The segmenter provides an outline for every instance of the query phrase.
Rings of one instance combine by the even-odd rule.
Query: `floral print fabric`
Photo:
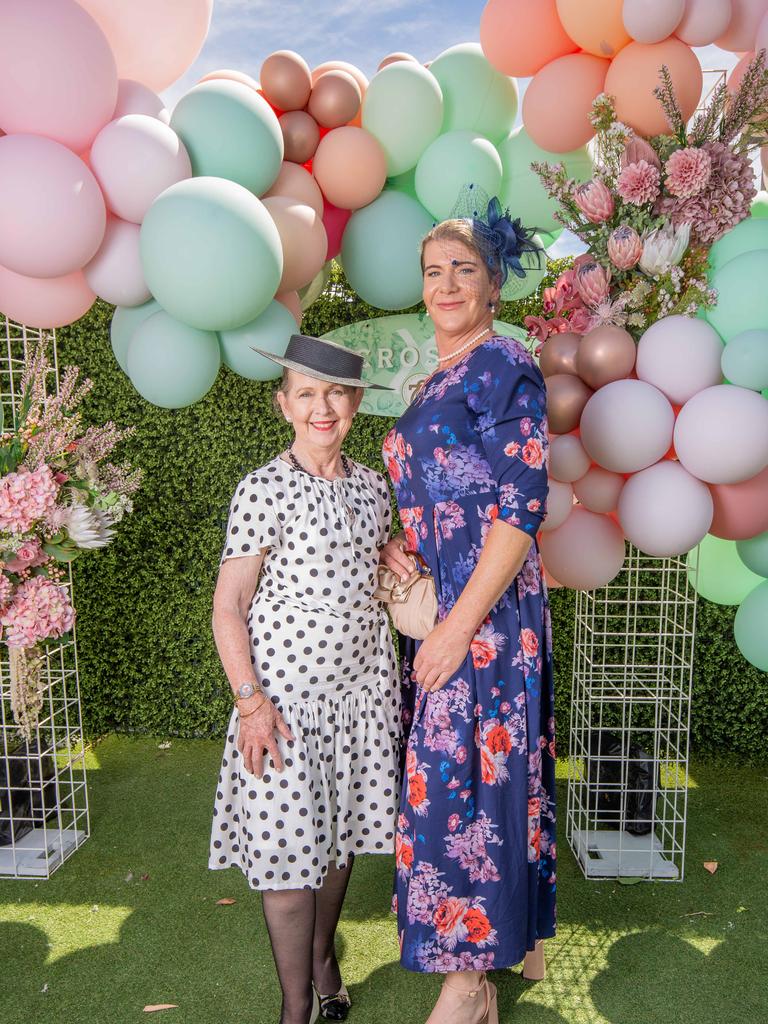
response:
[[[538,551],[534,540],[521,571],[477,631],[464,664],[441,690],[427,694],[410,678],[418,641],[403,641],[403,682],[408,734],[404,780],[396,840],[396,904],[403,966],[420,973],[494,969],[517,964],[538,939],[555,934],[555,828],[553,684],[549,611]],[[395,491],[409,547],[421,554],[435,576],[441,620],[449,612],[475,568],[488,530],[497,517],[534,537],[544,516],[547,487],[547,430],[543,379],[526,350],[513,339],[496,337],[475,349],[451,369],[436,373],[385,439],[383,454]]]

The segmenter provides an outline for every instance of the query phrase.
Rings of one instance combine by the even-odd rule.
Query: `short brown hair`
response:
[[[430,230],[421,241],[420,256],[422,274],[425,268],[424,255],[427,244],[432,241],[446,242],[451,241],[458,242],[464,245],[477,255],[480,262],[486,270],[491,283],[496,283],[501,273],[501,269],[497,259],[490,257],[482,248],[470,221],[462,218],[443,220]]]

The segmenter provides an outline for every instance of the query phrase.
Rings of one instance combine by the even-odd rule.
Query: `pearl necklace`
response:
[[[437,359],[438,364],[445,362],[462,354],[470,348],[492,329],[488,326],[462,346],[453,352],[443,356],[438,356]]]

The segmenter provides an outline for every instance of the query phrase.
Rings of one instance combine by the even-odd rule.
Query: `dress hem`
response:
[[[292,884],[288,882],[279,882],[275,884],[265,885],[254,885],[239,861],[232,860],[227,863],[208,864],[208,870],[225,870],[231,868],[238,868],[245,877],[250,889],[257,891],[293,890],[310,889],[317,891],[321,888],[328,871],[328,865],[320,869],[322,878],[321,883],[317,885],[307,882],[302,885]],[[377,849],[348,850],[347,857],[341,863],[334,861],[337,866],[342,868],[346,866],[351,856],[355,858],[365,855],[393,856],[393,849],[383,850]]]

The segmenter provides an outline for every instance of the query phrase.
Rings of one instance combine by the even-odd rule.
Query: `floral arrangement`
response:
[[[48,396],[45,385],[51,371],[44,341],[36,348],[22,375],[20,400],[13,412],[13,428],[5,431],[4,414],[0,405],[0,636],[10,652],[12,709],[17,725],[28,738],[41,706],[40,671],[43,651],[73,628],[75,617],[68,590],[62,583],[65,574],[62,565],[73,561],[83,551],[106,546],[114,536],[114,526],[133,509],[131,496],[141,484],[141,471],[104,461],[116,446],[133,431],[118,429],[112,422],[84,429],[78,406],[91,389],[91,380],[81,381],[77,367],[66,369],[58,394]]]
[[[559,203],[558,220],[583,241],[589,249],[543,296],[544,316],[525,318],[530,333],[542,342],[552,333],[567,331],[581,334],[607,323],[636,332],[667,315],[694,315],[699,307],[714,306],[717,296],[707,285],[707,259],[710,246],[747,216],[756,191],[749,151],[768,141],[768,74],[764,49],[752,60],[735,95],[722,83],[714,92],[708,104],[688,128],[679,107],[668,68],[663,66],[655,93],[663,109],[670,132],[646,140],[617,119],[613,98],[602,93],[593,103],[591,118],[596,131],[596,172],[592,180],[580,184],[567,177],[563,164],[533,163],[548,194]]]

